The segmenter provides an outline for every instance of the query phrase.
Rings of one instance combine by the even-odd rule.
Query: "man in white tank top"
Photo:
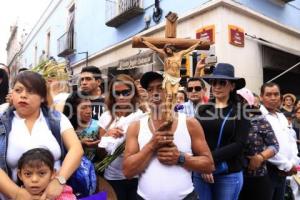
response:
[[[138,200],[146,199],[147,200],[196,200],[198,196],[194,193],[194,189],[191,177],[191,171],[196,171],[202,173],[212,173],[214,166],[212,157],[204,136],[203,129],[196,119],[192,118],[186,118],[186,115],[179,113],[178,116],[174,116],[174,120],[171,129],[167,131],[156,131],[164,122],[161,117],[166,108],[163,104],[165,97],[165,92],[162,88],[163,76],[155,72],[147,72],[142,77],[140,81],[142,87],[146,89],[148,93],[148,102],[151,108],[151,116],[143,118],[139,121],[131,124],[127,131],[127,135],[123,166],[124,175],[129,179],[139,174],[138,192]]]

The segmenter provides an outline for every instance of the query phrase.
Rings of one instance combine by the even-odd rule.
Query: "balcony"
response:
[[[112,27],[117,27],[131,19],[145,12],[144,11],[142,4],[142,0],[106,0],[106,25]]]
[[[75,47],[74,43],[75,39],[75,33],[71,31],[69,31],[65,33],[58,39],[58,57],[65,57],[74,53],[75,51]]]

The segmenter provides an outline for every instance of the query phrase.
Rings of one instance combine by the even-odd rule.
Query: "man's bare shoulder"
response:
[[[188,117],[187,116],[186,121],[188,128],[189,126],[196,127],[194,126],[199,127],[200,123],[197,121],[198,120],[193,117]]]

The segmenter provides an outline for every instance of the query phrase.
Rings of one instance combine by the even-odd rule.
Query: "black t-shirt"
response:
[[[250,127],[250,121],[245,118],[240,109],[238,113],[236,108],[234,108],[230,105],[224,108],[216,108],[211,105],[203,105],[204,107],[200,106],[197,112],[198,116],[197,119],[201,124],[203,128],[206,140],[210,149],[212,153],[215,164],[225,161],[227,162],[229,168],[229,172],[237,172],[242,170],[244,161],[243,156],[243,150],[245,143]],[[216,149],[222,123],[224,119],[227,115],[232,108],[232,110],[224,125],[220,146]]]
[[[98,98],[93,100],[91,100],[92,106],[92,118],[96,120],[99,120],[100,117],[104,111],[104,99],[101,97]]]
[[[66,100],[64,108],[63,113],[68,117],[72,124],[75,129],[77,128],[77,118],[74,114],[76,113],[74,112],[76,108],[74,108],[76,100],[76,99],[80,98],[77,92],[72,92]],[[100,97],[99,98],[91,100],[92,106],[92,118],[96,120],[98,120],[104,111],[105,107],[104,100],[104,98]]]

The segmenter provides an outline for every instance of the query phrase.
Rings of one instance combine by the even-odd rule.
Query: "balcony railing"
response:
[[[142,3],[142,0],[106,0],[106,25],[112,27],[117,27],[138,15],[142,14],[144,11]]]
[[[69,31],[65,33],[58,39],[58,56],[60,57],[64,57],[73,54],[75,51],[75,33],[71,31]]]

